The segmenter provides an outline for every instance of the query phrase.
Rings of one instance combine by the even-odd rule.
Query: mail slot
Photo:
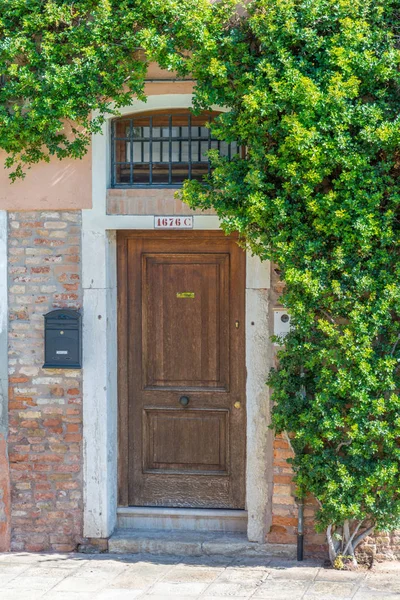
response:
[[[45,363],[42,368],[81,369],[82,343],[82,333],[81,316],[78,311],[69,309],[56,309],[44,315],[45,323]]]

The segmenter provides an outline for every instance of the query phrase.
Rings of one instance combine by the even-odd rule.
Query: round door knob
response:
[[[180,404],[184,407],[188,406],[189,402],[189,398],[186,396],[182,396],[179,400]]]

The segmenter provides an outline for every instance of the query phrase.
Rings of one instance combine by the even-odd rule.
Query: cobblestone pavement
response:
[[[307,561],[299,563],[282,559],[267,559],[220,557],[165,557],[145,555],[131,555],[19,554],[0,554],[0,600],[130,600],[138,598],[152,600],[170,599],[183,600],[226,600],[230,598],[259,600],[391,600],[400,599],[400,563],[380,563],[370,571],[350,572],[340,572],[321,567],[320,563]]]

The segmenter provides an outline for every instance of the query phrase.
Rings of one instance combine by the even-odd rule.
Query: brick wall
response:
[[[293,470],[286,460],[294,455],[286,435],[277,435],[274,441],[274,450],[273,469],[274,485],[272,501],[272,527],[267,537],[267,541],[273,543],[297,543],[298,508],[295,498],[295,486],[292,481]],[[325,533],[315,533],[315,515],[319,505],[311,495],[305,499],[304,508],[304,545],[306,555],[325,556],[327,552]]]
[[[61,211],[57,212],[21,212],[8,214],[9,246],[9,453],[12,503],[11,525],[12,535],[11,550],[39,551],[43,550],[68,551],[75,549],[82,540],[82,422],[81,370],[43,370],[43,314],[55,308],[81,308],[82,294],[80,279],[80,211]],[[291,449],[286,436],[277,436],[274,445],[274,481],[272,526],[266,541],[278,543],[295,543],[297,531],[297,506],[295,502],[291,468],[285,460],[291,456]],[[326,554],[325,535],[315,533],[315,513],[318,506],[313,498],[308,498],[304,509],[305,523],[305,555]],[[367,540],[366,548],[373,548],[379,558],[400,556],[400,534],[395,532],[390,535],[378,534]],[[273,273],[273,304],[278,304],[283,285]]]
[[[131,189],[127,188],[125,189],[111,189],[107,190],[107,214],[111,215],[115,214],[126,215],[212,215],[216,214],[213,209],[199,210],[193,210],[181,201],[175,198],[175,189]]]
[[[12,504],[11,526],[12,530],[11,550],[39,551],[46,549],[61,551],[73,550],[81,539],[82,525],[82,421],[81,370],[43,370],[43,314],[55,308],[80,308],[82,301],[80,281],[80,211],[59,212],[27,212],[9,213],[9,451]]]

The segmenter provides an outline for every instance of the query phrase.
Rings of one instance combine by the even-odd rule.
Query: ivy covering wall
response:
[[[282,301],[291,312],[294,328],[280,354],[280,366],[269,378],[273,391],[275,428],[293,433],[292,443],[296,456],[293,462],[299,494],[312,493],[320,501],[319,527],[326,528],[333,562],[338,554],[350,555],[372,528],[393,529],[400,526],[400,367],[400,234],[400,117],[400,2],[388,0],[257,0],[247,5],[247,14],[241,18],[222,16],[223,5],[214,9],[220,24],[207,48],[196,46],[189,66],[197,81],[197,107],[204,108],[217,104],[231,109],[220,117],[213,131],[225,139],[237,139],[247,150],[246,158],[228,161],[213,154],[215,171],[203,186],[196,182],[187,183],[182,197],[194,207],[215,207],[227,231],[239,231],[254,253],[277,262],[287,286]]]
[[[281,351],[279,368],[269,376],[275,404],[274,423],[277,431],[289,430],[296,455],[293,462],[299,494],[312,493],[320,503],[319,526],[326,529],[333,563],[339,555],[354,555],[355,548],[373,528],[400,528],[400,264],[399,260],[400,138],[400,0],[252,0],[240,8],[231,0],[211,4],[206,0],[81,1],[3,0],[0,4],[0,147],[7,151],[12,178],[23,176],[26,166],[54,155],[80,157],[86,152],[92,132],[98,131],[106,113],[131,103],[133,96],[144,99],[144,80],[149,59],[196,81],[195,110],[226,107],[213,127],[214,135],[227,141],[237,140],[247,152],[230,160],[211,150],[214,170],[206,182],[187,182],[181,197],[193,207],[215,208],[226,231],[239,231],[243,241],[257,256],[277,262],[287,288],[281,302],[290,310],[294,327]]]

